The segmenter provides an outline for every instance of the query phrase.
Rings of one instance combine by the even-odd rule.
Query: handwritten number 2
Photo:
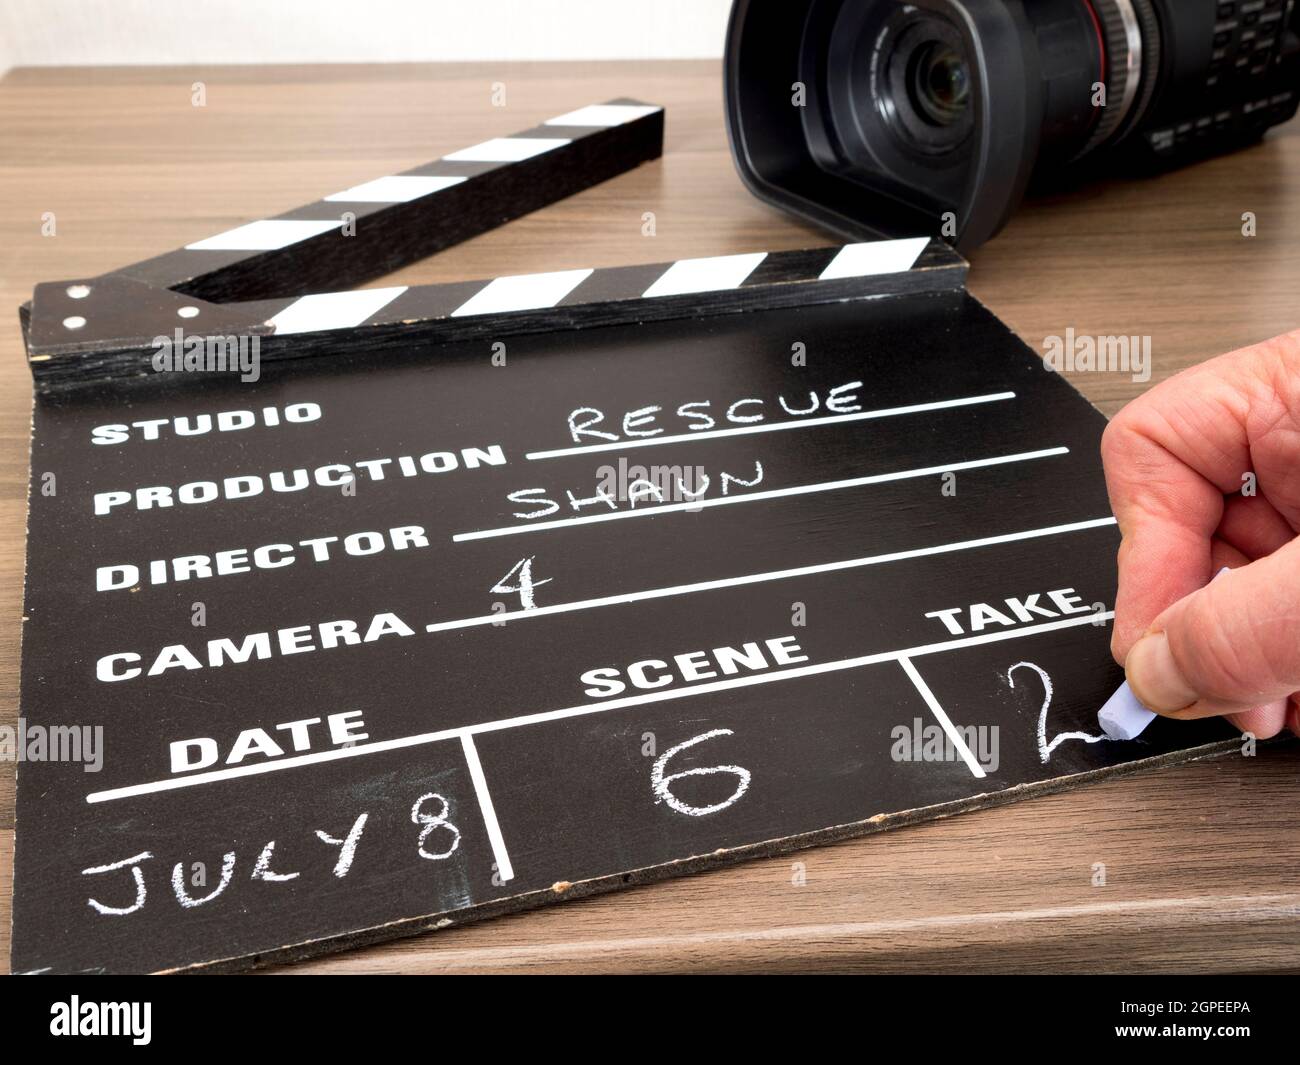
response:
[[[1041,680],[1044,692],[1037,724],[1037,742],[1041,762],[1045,764],[1049,762],[1052,754],[1061,743],[1067,740],[1081,740],[1088,743],[1100,742],[1109,739],[1104,735],[1094,735],[1082,732],[1066,732],[1055,735],[1049,742],[1047,738],[1047,717],[1053,694],[1053,687],[1049,674],[1039,666],[1027,661],[1020,661],[1011,666],[1006,673],[1008,683],[1014,690],[1015,686],[1014,674],[1018,669],[1026,668],[1035,672]]]

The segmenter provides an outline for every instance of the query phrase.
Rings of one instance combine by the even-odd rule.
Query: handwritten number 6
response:
[[[732,735],[733,731],[729,729],[716,729],[692,738],[671,748],[657,759],[652,770],[652,783],[657,802],[663,802],[676,812],[692,816],[703,816],[718,812],[732,805],[747,791],[751,780],[751,773],[743,767],[731,765],[692,768],[665,775],[667,764],[675,755],[690,747],[716,737]],[[693,806],[683,801],[672,793],[671,785],[674,781],[693,776],[707,776],[728,773],[738,778],[736,788],[730,796],[721,802],[706,806]]]

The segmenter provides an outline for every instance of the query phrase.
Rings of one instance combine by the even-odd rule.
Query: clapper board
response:
[[[660,155],[663,110],[624,99],[592,106],[97,278],[41,284],[21,314],[35,388],[21,711],[28,756],[19,767],[12,966],[20,972],[112,972],[236,968],[367,943],[887,828],[1226,749],[1223,723],[1158,721],[1136,742],[1101,739],[1094,715],[1122,678],[1107,649],[1118,539],[1097,456],[1104,418],[964,290],[965,263],[944,244],[927,238],[414,287],[354,288],[393,268]]]

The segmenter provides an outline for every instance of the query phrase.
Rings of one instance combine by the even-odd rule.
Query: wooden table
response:
[[[502,135],[587,103],[631,95],[667,106],[665,158],[401,272],[395,283],[419,283],[825,244],[832,240],[763,206],[742,189],[726,149],[718,63],[657,63],[217,68],[17,69],[0,81],[0,303],[9,316],[0,338],[0,725],[17,716],[30,393],[15,309],[37,281],[92,275],[493,136]],[[1138,776],[984,812],[304,963],[286,971],[1080,971],[1275,970],[1300,968],[1300,747],[1284,747]],[[1076,333],[1152,335],[1155,381],[1211,355],[1300,326],[1300,122],[1251,150],[1146,182],[1113,182],[1030,204],[975,260],[970,289],[1041,352],[1044,336]],[[7,964],[14,813],[12,765],[0,778],[0,953]],[[1093,373],[1074,380],[1108,414],[1143,389],[1126,375]],[[1245,211],[1256,213],[1258,236],[1241,235]],[[493,106],[493,83],[505,84],[507,107]],[[642,236],[644,212],[655,213],[655,236]],[[191,104],[198,81],[204,82],[206,106]]]

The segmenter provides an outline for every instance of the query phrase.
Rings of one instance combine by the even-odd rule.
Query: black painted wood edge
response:
[[[256,338],[259,363],[341,354],[377,357],[421,343],[500,338],[554,330],[575,329],[964,289],[967,263],[941,241],[915,238],[807,250],[743,254],[645,265],[527,275],[447,284],[311,294],[302,298],[214,304],[121,276],[109,275],[75,299],[64,282],[40,284],[34,294],[28,343],[29,360],[38,391],[47,392],[90,384],[157,378],[158,338]],[[73,314],[85,319],[83,325],[70,331],[62,323]]]

